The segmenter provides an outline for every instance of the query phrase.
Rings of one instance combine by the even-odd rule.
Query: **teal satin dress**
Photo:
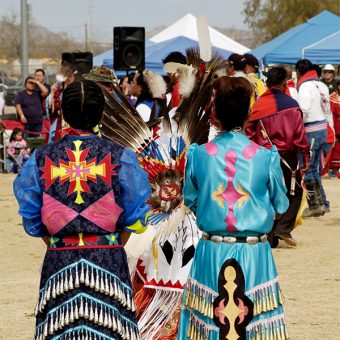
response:
[[[190,273],[183,297],[178,339],[287,339],[283,310],[277,272],[269,242],[262,242],[252,245],[245,242],[230,243],[216,243],[210,240],[201,239],[198,244]],[[287,210],[289,203],[287,197],[278,151],[274,146],[270,151],[257,145],[240,132],[228,132],[219,136],[209,143],[199,146],[195,144],[188,149],[184,193],[185,204],[196,214],[199,229],[211,235],[244,237],[251,236],[260,236],[270,231],[276,214],[282,214]]]

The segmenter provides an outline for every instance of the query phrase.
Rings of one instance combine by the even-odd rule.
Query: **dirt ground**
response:
[[[274,251],[281,282],[281,287],[285,296],[285,309],[290,337],[295,340],[333,340],[340,339],[340,179],[325,179],[324,183],[328,197],[331,202],[331,212],[322,217],[309,219],[293,233],[300,245],[296,249],[289,248],[282,244]],[[1,286],[0,305],[0,339],[32,339],[35,319],[33,313],[39,285],[39,272],[43,257],[45,248],[41,240],[30,237],[25,234],[20,219],[17,214],[17,204],[12,192],[12,186],[14,175],[6,175],[0,174],[0,237],[1,241],[0,260],[0,282]]]

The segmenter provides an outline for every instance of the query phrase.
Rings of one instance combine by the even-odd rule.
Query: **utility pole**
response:
[[[25,80],[28,74],[28,11],[27,0],[21,0],[21,76],[23,81]]]
[[[89,50],[88,49],[88,34],[87,23],[85,23],[85,51]]]
[[[88,45],[86,51],[89,51],[93,53],[93,33],[92,28],[93,30],[92,15],[92,1],[90,0],[89,1],[88,13],[89,17],[89,23],[88,40]]]

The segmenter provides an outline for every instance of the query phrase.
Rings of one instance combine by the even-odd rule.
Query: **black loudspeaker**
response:
[[[74,65],[78,72],[78,76],[89,73],[93,66],[93,54],[90,52],[84,52],[76,51],[74,52],[63,52],[62,55],[62,65],[64,61],[65,62],[69,63],[73,65]]]
[[[114,49],[114,69],[117,70],[127,71],[130,70],[144,70],[145,66],[145,27],[114,27],[114,39],[113,43]]]

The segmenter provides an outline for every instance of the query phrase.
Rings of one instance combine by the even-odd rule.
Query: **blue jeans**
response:
[[[38,135],[42,133],[42,123],[37,123],[35,124],[26,124],[25,127],[25,137],[28,138],[36,138],[40,136]],[[36,132],[34,133],[29,133],[31,132]]]
[[[17,173],[20,172],[21,169],[25,162],[28,160],[29,156],[28,155],[22,156],[24,155],[19,155],[16,157],[16,161],[12,158],[10,156],[6,158],[6,171],[9,172]]]
[[[320,174],[321,168],[320,163],[321,165],[321,153],[323,149],[326,144],[327,136],[327,130],[326,129],[307,133],[307,137],[308,143],[310,147],[311,157],[310,162],[310,166],[308,170],[305,175],[305,181],[311,180],[315,180],[321,184],[321,178]]]
[[[331,150],[332,146],[332,144],[324,144],[321,151],[324,158],[326,159],[326,158],[328,154]],[[321,185],[320,186],[322,197],[325,207],[328,208],[330,207],[330,203],[327,199],[322,183],[320,182]],[[322,167],[320,164],[320,176],[321,178]]]

